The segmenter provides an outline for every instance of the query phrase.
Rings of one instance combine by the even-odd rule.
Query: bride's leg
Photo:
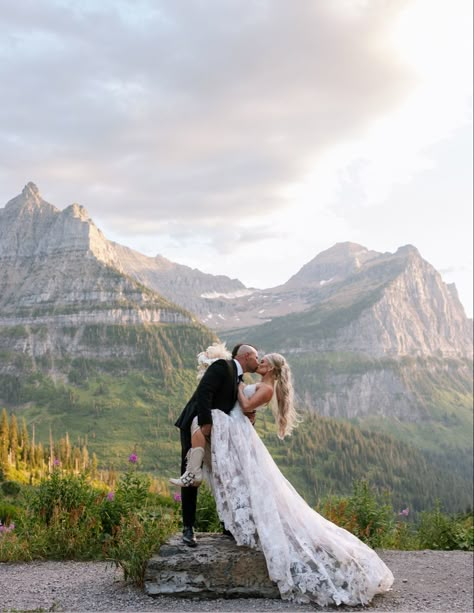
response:
[[[206,444],[206,439],[202,432],[200,428],[199,428],[194,431],[194,432],[191,439],[192,443],[192,448],[196,448],[200,447],[204,448]]]
[[[174,485],[181,487],[199,487],[202,481],[202,468],[205,451],[206,439],[197,423],[197,417],[195,417],[191,426],[192,434],[192,446],[187,455],[186,470],[180,478],[170,478],[169,481]]]

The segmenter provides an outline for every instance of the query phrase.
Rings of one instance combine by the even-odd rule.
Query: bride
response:
[[[297,417],[293,404],[293,389],[290,369],[284,357],[276,353],[269,353],[261,359],[257,372],[261,377],[261,381],[250,385],[239,384],[237,404],[229,414],[214,410],[211,442],[212,472],[206,475],[215,497],[219,517],[234,537],[238,545],[260,549],[265,557],[270,579],[277,584],[282,598],[300,603],[313,602],[321,606],[330,604],[363,605],[369,603],[375,594],[389,591],[393,582],[393,574],[374,551],[349,532],[328,521],[310,507],[281,473],[248,418],[270,401],[276,419],[279,439],[289,435],[296,424]]]

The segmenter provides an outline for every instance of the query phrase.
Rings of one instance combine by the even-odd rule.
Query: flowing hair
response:
[[[271,402],[271,406],[278,428],[278,436],[281,440],[286,436],[290,435],[299,420],[298,415],[294,407],[294,395],[291,371],[285,358],[281,355],[277,353],[266,354],[265,357],[274,370],[275,380],[274,394]]]

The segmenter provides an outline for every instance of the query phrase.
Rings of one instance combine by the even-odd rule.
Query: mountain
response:
[[[238,339],[248,339],[264,351],[277,351],[287,356],[291,365],[300,404],[320,416],[350,421],[364,430],[389,434],[423,452],[423,457],[442,471],[449,467],[451,478],[457,477],[472,497],[472,433],[473,425],[472,354],[473,348],[472,321],[467,318],[454,287],[445,284],[436,270],[410,245],[399,248],[395,254],[370,252],[360,245],[343,242],[320,254],[277,290],[282,296],[285,291],[291,301],[296,292],[305,308],[296,313],[275,317],[261,325],[221,332],[221,337],[231,344]]]
[[[262,291],[244,287],[238,280],[211,275],[169,261],[160,255],[153,259],[106,239],[81,205],[73,204],[62,211],[44,200],[32,182],[0,211],[0,404],[27,420],[39,440],[47,441],[50,429],[57,438],[66,432],[94,450],[104,464],[117,466],[131,446],[138,446],[146,468],[161,475],[175,472],[179,455],[177,434],[173,424],[195,384],[196,354],[218,337],[203,322],[210,324],[229,345],[246,338],[264,351],[284,352],[291,364],[303,423],[289,443],[279,444],[264,415],[258,430],[287,475],[313,500],[330,491],[342,493],[365,472],[381,487],[390,487],[420,508],[438,495],[455,509],[466,505],[472,490],[472,435],[472,322],[466,318],[454,287],[444,284],[438,272],[409,244],[393,254],[375,252],[353,243],[340,243],[318,255],[282,285]],[[420,468],[416,488],[409,478],[417,464]],[[379,454],[394,460],[389,470]],[[313,435],[320,440],[321,448],[315,449]]]
[[[395,254],[380,254],[351,243],[341,243],[320,254],[283,285],[278,288],[278,294],[288,305],[297,300],[305,307],[284,317],[274,317],[260,326],[225,332],[224,336],[239,338],[248,334],[258,343],[270,337],[272,343],[283,352],[326,351],[346,351],[362,353],[372,357],[405,356],[472,357],[472,323],[465,314],[454,287],[444,283],[439,273],[421,257],[416,248],[409,245],[399,248]],[[267,297],[277,290],[266,290]]]
[[[370,252],[360,245],[345,243],[335,246],[319,255],[278,290],[293,295],[297,288],[301,288],[299,296],[307,307],[299,312],[275,318],[258,326],[221,332],[221,336],[230,343],[246,337],[264,350],[274,350],[289,356],[294,367],[300,393],[306,405],[325,415],[350,419],[370,415],[390,416],[407,421],[422,420],[428,404],[432,403],[436,391],[470,396],[472,387],[470,383],[473,344],[472,323],[466,316],[454,288],[445,284],[436,270],[424,260],[413,246],[400,247],[395,254]],[[452,408],[449,402],[443,410]]]
[[[110,243],[117,262],[125,273],[147,286],[159,292],[170,300],[190,310],[204,323],[210,327],[218,327],[223,318],[219,314],[213,315],[213,303],[214,299],[224,296],[231,300],[238,297],[252,294],[252,290],[248,290],[239,280],[230,278],[223,275],[211,275],[181,264],[173,263],[162,256],[150,257],[116,243]]]
[[[284,287],[288,288],[304,288],[308,286],[317,287],[321,287],[328,283],[341,281],[354,274],[360,271],[364,264],[372,259],[379,257],[381,254],[377,252],[368,250],[359,244],[348,242],[337,244],[333,247],[319,254],[312,260],[302,267],[300,271],[291,277]]]
[[[162,382],[173,369],[194,369],[196,352],[215,339],[213,333],[199,323],[194,315],[124,273],[112,244],[108,242],[91,220],[83,207],[73,204],[62,211],[42,199],[36,186],[30,182],[17,197],[9,201],[0,214],[0,397],[6,404],[28,399],[40,382],[49,378],[64,385],[85,378],[88,370],[126,376],[135,369],[151,371]]]

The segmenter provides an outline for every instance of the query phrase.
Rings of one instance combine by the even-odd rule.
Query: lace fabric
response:
[[[211,440],[212,472],[208,479],[214,494],[220,519],[233,534],[238,545],[260,549],[265,557],[270,578],[278,585],[281,597],[298,603],[313,602],[324,607],[329,604],[366,605],[376,594],[389,590],[393,582],[393,575],[376,553],[352,534],[325,519],[309,506],[280,471],[250,422],[237,404],[229,415],[217,410],[213,411],[213,427]],[[255,391],[255,384],[245,387],[245,393],[249,398]]]

